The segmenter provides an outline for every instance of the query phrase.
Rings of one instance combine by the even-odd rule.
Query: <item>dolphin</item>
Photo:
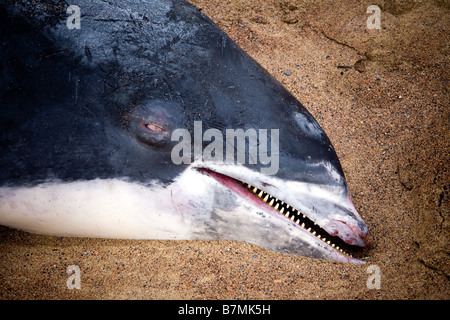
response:
[[[298,100],[238,46],[199,9],[182,0],[104,1],[70,0],[15,1],[5,0],[0,5],[0,224],[29,232],[60,236],[132,239],[207,240],[231,240],[248,242],[277,252],[316,258],[358,263],[363,262],[352,255],[352,248],[366,247],[368,228],[353,205],[342,167],[330,140],[317,122]]]

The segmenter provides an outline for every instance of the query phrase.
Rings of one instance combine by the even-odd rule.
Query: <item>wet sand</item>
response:
[[[236,42],[294,94],[315,117],[331,139],[343,166],[356,208],[369,226],[371,247],[364,259],[365,265],[346,264],[275,253],[247,243],[223,241],[137,241],[94,239],[75,239],[36,235],[0,227],[0,299],[446,299],[450,299],[449,226],[449,69],[449,50],[450,4],[448,0],[387,1],[237,0],[192,0]],[[376,4],[381,8],[381,29],[368,30],[366,23],[368,17],[367,6]],[[68,289],[66,269],[72,264],[80,267],[81,289]],[[367,286],[371,264],[380,267],[380,289]]]

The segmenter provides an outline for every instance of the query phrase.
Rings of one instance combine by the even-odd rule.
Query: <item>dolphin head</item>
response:
[[[11,5],[1,9],[3,66],[0,146],[1,150],[0,163],[4,169],[0,175],[0,223],[33,232],[71,236],[147,239],[194,239],[246,241],[279,252],[349,262],[361,262],[348,254],[349,247],[364,247],[368,229],[353,205],[341,166],[330,140],[310,113],[284,88],[195,7],[178,0],[159,0],[137,5],[132,3],[79,1],[78,5],[84,14],[80,30],[68,28],[61,6],[51,6],[38,14],[25,4]]]

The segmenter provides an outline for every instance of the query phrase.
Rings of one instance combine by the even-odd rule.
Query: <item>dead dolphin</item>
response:
[[[352,204],[342,168],[334,149],[326,135],[307,110],[267,72],[246,54],[197,8],[181,0],[115,1],[7,1],[0,4],[0,69],[0,224],[36,233],[64,236],[135,239],[230,240],[246,241],[278,252],[349,262],[361,262],[344,251],[351,247],[364,247],[368,229]]]

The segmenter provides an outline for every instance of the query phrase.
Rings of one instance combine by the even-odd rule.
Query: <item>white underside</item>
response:
[[[191,219],[185,219],[183,204],[188,204],[188,197],[203,196],[205,191],[201,183],[195,183],[196,180],[204,178],[198,173],[187,171],[177,182],[167,187],[156,185],[147,185],[116,179],[99,179],[87,181],[68,182],[49,182],[30,187],[8,188],[0,188],[0,224],[31,232],[62,236],[95,237],[133,239],[190,239],[192,230],[196,227],[191,225]],[[190,182],[190,189],[183,185]]]
[[[117,179],[101,179],[72,182],[51,181],[30,187],[0,187],[0,224],[29,232],[60,236],[102,238],[190,240],[200,239],[209,240],[240,240],[256,244],[273,250],[295,252],[296,248],[289,248],[290,243],[307,242],[309,247],[324,250],[324,257],[331,257],[330,248],[320,249],[322,242],[282,215],[264,212],[212,178],[195,170],[195,164],[186,170],[171,185],[145,184]],[[299,208],[303,208],[305,199],[319,197],[325,197],[331,202],[342,200],[341,195],[326,189],[317,189],[313,186],[296,182],[282,181],[273,177],[267,177],[241,166],[222,166],[218,167],[202,164],[202,166],[250,182],[261,189],[264,183],[270,183],[264,186],[267,192]],[[311,218],[317,221],[327,217],[311,211]],[[300,254],[309,254],[299,251]]]
[[[170,185],[164,186],[157,184],[144,184],[117,179],[98,179],[86,181],[69,182],[51,181],[30,187],[0,187],[0,224],[30,232],[64,236],[95,237],[133,239],[197,239],[202,231],[202,221],[207,221],[211,214],[221,214],[217,204],[224,201],[238,201],[238,206],[232,214],[227,208],[227,218],[235,215],[240,217],[241,223],[254,218],[241,212],[251,210],[245,202],[230,197],[226,194],[215,195],[214,190],[226,188],[193,168],[197,166],[207,167],[244,181],[251,181],[254,186],[261,188],[307,213],[316,222],[334,217],[328,212],[328,218],[308,209],[306,200],[312,197],[326,198],[330,203],[343,203],[341,195],[322,188],[316,190],[315,186],[297,182],[283,181],[273,177],[263,176],[259,173],[240,166],[223,165],[219,166],[201,163],[194,163]],[[263,182],[271,184],[263,187]]]

